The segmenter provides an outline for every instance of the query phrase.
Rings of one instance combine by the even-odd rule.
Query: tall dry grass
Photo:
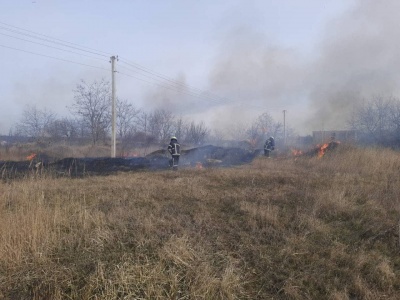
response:
[[[128,173],[104,177],[89,177],[81,179],[42,177],[31,177],[0,184],[0,298],[7,299],[400,299],[399,215],[400,159],[398,152],[379,149],[359,149],[342,147],[320,159],[307,157],[270,159],[258,158],[250,165],[232,168]]]

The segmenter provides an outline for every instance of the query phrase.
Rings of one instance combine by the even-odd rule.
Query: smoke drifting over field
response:
[[[304,97],[303,71],[305,67],[301,65],[298,55],[291,49],[286,49],[267,42],[266,37],[247,28],[242,28],[230,34],[226,41],[224,42],[216,63],[210,74],[210,89],[226,96],[236,105],[242,105],[231,109],[236,117],[234,119],[241,123],[246,122],[248,117],[253,118],[265,111],[272,115],[281,117],[282,109],[288,109]],[[226,123],[223,118],[232,119],[231,114],[217,115],[214,123],[221,124]]]
[[[400,8],[400,2],[393,0],[384,2],[371,1],[358,1],[353,10],[330,22],[322,32],[321,40],[316,50],[317,55],[306,59],[292,49],[286,49],[269,43],[267,38],[250,30],[239,30],[229,36],[224,44],[217,62],[210,76],[210,88],[228,96],[233,100],[244,102],[249,105],[260,106],[260,110],[273,112],[285,109],[289,111],[289,122],[301,132],[322,129],[346,129],[348,117],[356,104],[375,95],[399,95],[398,83],[400,78],[400,48],[398,20],[398,12]],[[305,111],[299,111],[299,107],[303,107]]]
[[[310,79],[310,104],[316,118],[310,121],[312,125],[323,121],[326,127],[342,127],[354,105],[358,103],[363,98],[369,98],[374,95],[399,95],[398,83],[400,78],[400,48],[398,20],[398,12],[400,8],[400,2],[394,0],[382,2],[368,0],[370,1],[360,1],[357,7],[351,12],[329,24],[320,47],[320,57],[314,62]]]
[[[117,96],[133,103],[136,107],[148,110],[160,108],[171,110],[174,114],[198,121],[204,120],[209,127],[221,131],[232,131],[236,125],[251,123],[260,113],[267,112],[277,121],[283,121],[282,110],[287,110],[286,124],[301,133],[309,134],[311,130],[330,129],[344,129],[354,107],[363,100],[376,95],[400,97],[400,46],[398,21],[399,1],[354,0],[352,9],[332,20],[321,30],[318,42],[307,51],[302,51],[296,40],[291,46],[273,38],[272,32],[268,33],[268,28],[257,28],[249,19],[250,14],[254,19],[263,19],[265,11],[256,11],[256,4],[249,15],[241,19],[236,15],[226,20],[219,16],[221,24],[227,24],[224,29],[214,28],[219,38],[212,41],[217,48],[208,48],[201,65],[190,57],[202,56],[202,52],[193,50],[194,55],[177,43],[173,55],[167,53],[159,58],[164,65],[166,77],[176,79],[183,84],[174,87],[172,82],[161,80],[163,87],[152,85],[161,82],[144,77],[150,84],[143,88],[132,78],[117,74]],[[17,113],[22,111],[27,104],[50,109],[59,115],[68,114],[67,106],[73,101],[73,89],[80,79],[90,82],[104,77],[108,81],[109,72],[89,71],[76,75],[74,69],[67,71],[62,68],[47,67],[53,72],[44,77],[32,71],[20,78],[3,101],[7,102],[7,114],[1,119],[0,130],[7,133],[6,126],[18,119]],[[213,95],[188,96],[185,84],[204,90],[213,91]],[[182,66],[174,66],[171,57],[184,56]],[[225,100],[220,104],[217,94]],[[185,44],[185,40],[180,37],[179,41]],[[289,20],[279,20],[282,24]],[[292,30],[296,29],[293,21]]]

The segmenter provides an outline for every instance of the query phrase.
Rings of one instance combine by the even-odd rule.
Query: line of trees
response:
[[[50,138],[54,140],[67,139],[73,140],[80,139],[87,139],[94,145],[109,140],[111,124],[111,91],[109,82],[102,80],[89,84],[84,81],[78,83],[74,92],[74,103],[68,109],[72,117],[57,118],[54,113],[47,109],[42,110],[29,104],[24,110],[21,119],[16,125],[14,134],[32,137],[37,141]],[[209,128],[202,122],[188,121],[175,115],[170,111],[163,109],[157,109],[151,112],[142,110],[125,100],[117,99],[116,103],[117,119],[117,137],[123,146],[129,146],[134,142],[145,143],[164,143],[173,135],[179,136],[182,141],[193,144],[202,144],[210,133]]]
[[[363,101],[363,103],[354,109],[353,113],[349,121],[349,127],[354,130],[357,130],[358,134],[358,140],[362,143],[367,144],[371,144],[394,147],[400,147],[400,100],[395,97],[374,96],[371,99]]]
[[[46,109],[41,110],[34,106],[27,106],[23,112],[21,119],[16,125],[14,134],[32,137],[37,141],[44,140],[52,140],[87,141],[93,145],[109,142],[111,125],[111,88],[108,82],[101,80],[89,84],[82,80],[74,90],[74,100],[72,105],[68,107],[71,117],[58,118],[55,114]],[[117,138],[122,151],[138,145],[143,146],[156,143],[163,144],[167,142],[172,135],[176,135],[181,142],[196,145],[200,145],[207,141],[222,141],[222,135],[216,131],[212,133],[203,121],[197,122],[176,115],[172,112],[164,109],[156,109],[150,112],[137,108],[126,100],[117,99],[116,103],[117,117]],[[244,124],[232,129],[232,137],[236,140],[246,141],[249,147],[257,148],[262,144],[267,136],[273,135],[279,140],[283,132],[282,124],[274,121],[268,113],[264,113],[249,124]]]
[[[275,121],[268,113],[264,113],[248,124],[243,124],[233,121],[231,127],[222,133],[215,130],[211,132],[204,122],[196,122],[176,115],[172,112],[164,109],[157,109],[150,112],[137,108],[126,100],[117,99],[116,105],[117,113],[117,135],[119,144],[123,151],[138,145],[144,146],[152,144],[165,144],[169,139],[171,135],[176,135],[181,142],[196,145],[200,145],[207,141],[219,142],[229,135],[233,140],[246,142],[249,148],[259,148],[268,136],[274,136],[278,142],[283,139],[283,124]],[[111,123],[111,88],[108,82],[102,80],[89,83],[82,81],[74,89],[74,100],[72,105],[67,107],[72,117],[58,117],[48,109],[39,109],[35,106],[28,105],[23,112],[21,119],[16,125],[13,134],[30,137],[37,141],[44,140],[64,140],[89,142],[93,145],[109,142]],[[358,141],[367,144],[371,144],[400,147],[400,99],[393,97],[375,96],[355,108],[348,122],[349,128],[358,131]],[[288,139],[296,135],[293,129],[287,127],[286,134]]]

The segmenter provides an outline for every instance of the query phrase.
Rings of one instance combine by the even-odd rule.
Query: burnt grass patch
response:
[[[170,156],[167,150],[159,150],[142,157],[118,157],[114,158],[106,157],[95,157],[75,158],[71,157],[59,159],[53,159],[44,154],[35,155],[32,160],[20,161],[0,161],[0,172],[2,180],[39,176],[43,174],[60,177],[60,176],[77,177],[99,175],[110,175],[119,172],[127,172],[149,170],[153,171],[158,170],[170,170],[169,163]],[[181,168],[195,167],[200,165],[202,167],[229,167],[249,163],[256,157],[260,155],[259,150],[251,151],[239,148],[226,148],[209,145],[182,151],[181,155],[180,164]]]

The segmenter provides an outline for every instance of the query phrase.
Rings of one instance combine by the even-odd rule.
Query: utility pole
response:
[[[284,133],[283,131],[284,137],[284,147],[286,147],[286,110],[283,110],[283,129]]]
[[[116,100],[115,93],[116,95],[115,80],[115,62],[116,58],[118,61],[118,57],[112,56],[110,59],[112,70],[112,121],[112,127],[111,148],[111,157],[114,158],[116,157]]]

